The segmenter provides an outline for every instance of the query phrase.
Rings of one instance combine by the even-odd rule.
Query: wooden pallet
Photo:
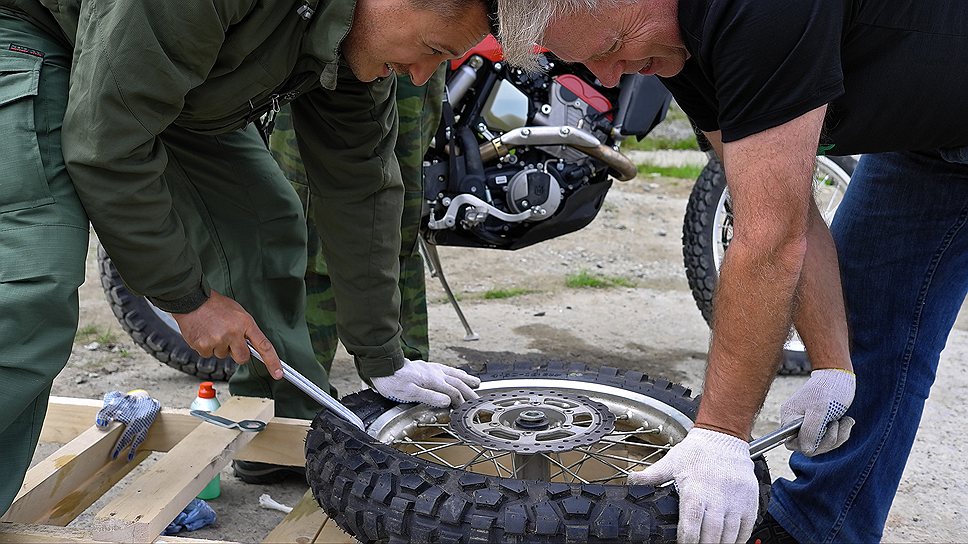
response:
[[[304,465],[303,446],[310,421],[273,417],[273,403],[270,399],[231,397],[218,411],[219,415],[234,420],[255,419],[269,422],[265,430],[255,433],[226,429],[203,423],[183,409],[162,409],[134,460],[110,460],[110,452],[123,430],[123,425],[114,422],[105,432],[92,425],[102,401],[51,397],[40,441],[64,443],[63,447],[29,470],[20,492],[8,511],[0,520],[0,543],[43,542],[139,542],[200,543],[217,541],[160,535],[167,525],[205,486],[208,482],[234,459],[298,466]],[[357,542],[335,525],[317,506],[309,491],[264,542],[335,543]],[[91,530],[65,527],[153,452],[166,453],[95,515]]]

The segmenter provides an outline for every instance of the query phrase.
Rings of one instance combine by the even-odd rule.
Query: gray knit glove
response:
[[[372,378],[373,388],[381,395],[391,400],[406,403],[418,402],[437,407],[459,406],[465,402],[479,397],[473,390],[481,384],[479,379],[461,370],[441,364],[419,360],[404,359],[404,365],[391,376]]]
[[[785,444],[788,449],[801,452],[808,456],[812,456],[828,452],[838,447],[848,439],[854,422],[853,418],[844,416],[854,397],[856,384],[856,378],[852,372],[841,369],[819,369],[813,371],[807,382],[781,406],[781,427],[802,416],[803,420],[798,436]]]
[[[138,446],[143,442],[147,435],[149,428],[154,421],[161,408],[160,402],[150,397],[146,391],[138,389],[124,394],[119,391],[113,391],[104,395],[104,404],[96,417],[96,426],[104,431],[113,420],[126,424],[126,428],[116,444],[111,457],[115,460],[123,449],[130,446],[127,457],[128,462],[133,459]]]
[[[752,532],[758,509],[759,485],[750,456],[749,443],[725,433],[694,427],[683,440],[669,450],[664,457],[644,470],[630,472],[627,479],[628,485],[659,485],[673,480],[679,495],[679,518],[676,541],[683,543],[709,542],[746,543]]]

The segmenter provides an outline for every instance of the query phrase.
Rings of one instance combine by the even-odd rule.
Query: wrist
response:
[[[723,426],[710,422],[697,419],[694,425],[694,429],[700,429],[726,435],[739,440],[748,441],[751,437],[751,431],[744,432],[737,428]]]
[[[845,373],[851,376],[857,376],[852,369],[837,367],[828,367],[816,368],[816,367],[812,370],[811,375],[814,372],[828,371]]]
[[[193,312],[204,304],[210,296],[210,290],[205,282],[203,282],[187,293],[174,299],[162,299],[150,296],[146,297],[154,306],[164,311],[175,314],[185,314]]]
[[[354,357],[358,372],[361,378],[368,386],[372,386],[372,379],[392,376],[405,365],[405,359],[401,353],[391,355],[384,357],[362,357],[358,356]]]
[[[710,447],[714,447],[718,452],[739,454],[748,457],[749,447],[749,442],[732,434],[726,433],[713,429],[708,429],[704,427],[694,427],[688,434],[694,439],[702,442],[704,446]]]

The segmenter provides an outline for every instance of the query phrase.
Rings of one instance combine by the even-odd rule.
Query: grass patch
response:
[[[523,288],[510,288],[506,289],[494,289],[484,292],[483,298],[488,300],[501,299],[506,299],[529,294],[533,291]]]
[[[611,277],[593,274],[583,270],[577,274],[573,274],[566,277],[566,287],[571,288],[598,288],[625,287],[635,287],[635,283],[628,279],[623,277]]]
[[[102,345],[117,344],[119,339],[117,333],[111,330],[103,331],[96,335],[95,340]]]
[[[87,325],[78,329],[75,335],[75,342],[82,343],[87,343],[96,342],[102,345],[117,344],[120,337],[117,332],[109,329],[103,330],[96,325]]]
[[[75,335],[75,342],[89,342],[95,338],[99,334],[99,330],[97,326],[93,325],[87,325],[78,329]]]
[[[698,143],[694,137],[683,139],[676,139],[668,137],[648,136],[638,141],[633,137],[628,138],[622,142],[621,146],[623,150],[653,151],[660,150],[699,150]]]
[[[637,165],[637,171],[640,176],[654,176],[676,178],[691,180],[695,180],[700,175],[705,166],[695,165],[671,166],[659,166],[649,163],[642,163]]]

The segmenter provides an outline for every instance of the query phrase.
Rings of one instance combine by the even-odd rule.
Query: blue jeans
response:
[[[789,460],[796,480],[780,479],[774,484],[770,512],[778,522],[800,542],[875,542],[879,541],[922,415],[924,404],[933,383],[941,352],[968,290],[968,164],[946,161],[938,152],[867,154],[861,160],[831,227],[841,266],[851,340],[852,361],[857,375],[856,397],[847,414],[857,420],[850,438],[843,446],[827,454],[809,458],[797,453]]]

